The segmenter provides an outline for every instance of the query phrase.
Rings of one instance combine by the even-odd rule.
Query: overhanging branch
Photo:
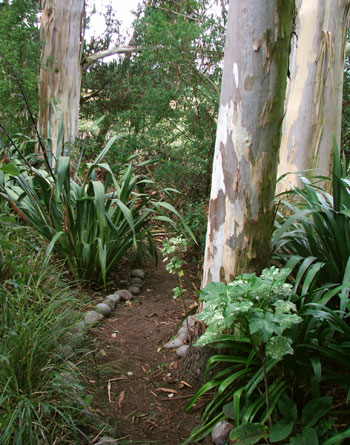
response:
[[[121,46],[119,47],[113,47],[106,50],[100,51],[86,57],[82,65],[83,69],[87,69],[88,67],[97,61],[103,58],[117,54],[132,54],[130,53],[136,52],[136,47],[132,46]]]

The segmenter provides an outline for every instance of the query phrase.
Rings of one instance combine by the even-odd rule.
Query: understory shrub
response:
[[[230,438],[248,445],[268,439],[270,443],[279,442],[293,444],[340,444],[344,438],[350,437],[350,428],[345,428],[337,417],[344,418],[350,415],[348,404],[350,395],[349,338],[350,331],[346,319],[349,308],[348,297],[343,292],[345,285],[330,289],[318,289],[300,297],[292,290],[292,285],[285,282],[291,270],[272,267],[263,271],[259,278],[254,274],[243,274],[230,283],[210,283],[202,290],[200,298],[205,304],[203,311],[196,317],[207,324],[207,330],[197,341],[198,346],[210,344],[218,353],[211,356],[207,365],[207,371],[211,376],[184,409],[189,410],[200,397],[210,390],[213,394],[202,415],[201,422],[185,443],[199,440],[209,434],[219,420],[231,419],[235,422]],[[328,308],[333,302],[338,308],[343,301],[344,312]]]
[[[325,185],[321,187],[316,183],[311,183],[309,179],[302,177],[303,187],[296,188],[284,194],[289,198],[280,202],[280,210],[277,215],[272,242],[275,261],[284,267],[293,269],[293,275],[295,284],[294,289],[299,289],[303,295],[309,289],[331,284],[340,284],[350,281],[350,183],[346,176],[346,166],[345,159],[340,160],[338,149],[334,147],[334,158],[332,178],[322,178]],[[332,194],[328,191],[332,183]]]
[[[91,400],[84,392],[78,364],[82,357],[83,351],[80,341],[76,341],[72,333],[73,326],[77,319],[74,309],[80,306],[71,289],[61,278],[58,266],[50,267],[40,272],[44,255],[38,253],[28,257],[26,267],[20,261],[12,264],[11,277],[0,282],[0,445],[25,444],[45,444],[50,445],[54,443],[71,444],[81,443],[86,437],[82,430],[87,421],[84,412]],[[26,245],[24,250],[29,251]],[[17,279],[20,273],[21,280]]]
[[[112,138],[94,162],[78,166],[74,173],[69,156],[59,156],[53,173],[43,169],[32,168],[24,174],[13,164],[4,167],[14,182],[2,187],[2,194],[15,210],[17,214],[43,238],[49,242],[47,252],[48,256],[53,250],[60,258],[65,260],[67,266],[76,279],[94,281],[105,286],[109,275],[114,271],[117,263],[130,249],[139,249],[145,242],[148,250],[155,259],[156,251],[151,233],[158,223],[175,225],[169,213],[176,219],[181,217],[170,202],[170,193],[167,189],[156,188],[153,182],[145,177],[134,174],[133,162],[128,162],[117,179],[108,164],[101,161],[117,138]]]

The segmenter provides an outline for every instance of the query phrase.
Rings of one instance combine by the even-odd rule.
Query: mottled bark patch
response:
[[[210,206],[210,215],[212,222],[213,220],[213,225],[211,231],[218,231],[220,227],[225,221],[226,214],[225,203],[225,196],[224,191],[220,189],[218,193],[217,198],[212,200]]]
[[[253,84],[254,80],[253,76],[248,76],[250,75],[246,76],[244,83],[244,89],[247,91],[251,91],[253,87]]]

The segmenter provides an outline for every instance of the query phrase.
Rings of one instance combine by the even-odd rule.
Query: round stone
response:
[[[219,421],[221,422],[217,423],[213,430],[211,434],[211,437],[213,441],[216,445],[222,445],[226,444],[229,438],[229,435],[232,429],[233,429],[233,425],[226,421]]]
[[[109,316],[111,314],[111,310],[110,306],[104,303],[100,303],[95,306],[95,311],[104,316]]]
[[[182,326],[191,329],[195,326],[196,320],[196,318],[193,314],[192,316],[188,316],[184,321],[183,319]]]
[[[168,349],[178,348],[179,347],[183,345],[184,343],[183,339],[182,339],[178,337],[175,338],[164,345],[163,348]]]
[[[106,297],[106,301],[108,299],[109,301],[109,299],[115,303],[119,302],[120,298],[117,294],[113,293],[115,294],[111,294]]]
[[[88,325],[93,325],[95,324],[102,319],[103,319],[103,315],[97,312],[92,310],[93,311],[88,311],[85,315],[84,320],[87,326]]]
[[[142,270],[140,269],[136,269],[132,271],[131,274],[132,277],[136,277],[142,279],[145,277],[145,272]]]
[[[130,286],[128,290],[134,295],[138,295],[140,292],[140,288],[136,286]]]
[[[128,290],[120,290],[116,292],[115,291],[115,295],[119,295],[120,299],[123,301],[131,300],[133,298],[133,294]]]
[[[133,277],[130,281],[130,282],[132,285],[136,285],[138,287],[142,287],[143,283],[142,279],[137,277]]]
[[[114,292],[113,296],[115,300],[116,305],[117,304],[119,303],[121,299],[119,294],[115,293]]]
[[[189,339],[189,334],[187,329],[188,328],[184,326],[180,328],[176,336],[177,337],[181,338],[185,341],[188,341]]]
[[[176,351],[177,356],[181,358],[183,358],[187,353],[190,346],[188,345],[182,345],[184,346],[180,346]]]
[[[111,309],[112,311],[115,307],[115,303],[116,304],[115,300],[114,295],[110,295],[112,296],[107,296],[103,302],[103,303],[108,305]]]

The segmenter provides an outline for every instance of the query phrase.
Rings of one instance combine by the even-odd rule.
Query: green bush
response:
[[[330,289],[324,288],[311,291],[300,297],[292,291],[292,285],[285,283],[290,271],[272,268],[257,277],[253,274],[245,274],[238,277],[231,283],[210,283],[202,290],[200,299],[205,302],[204,310],[197,317],[208,325],[206,332],[198,340],[197,345],[211,344],[221,352],[210,357],[206,369],[213,376],[195,395],[184,409],[188,410],[205,393],[215,390],[202,415],[202,423],[194,430],[186,443],[199,440],[208,434],[219,420],[233,419],[235,427],[230,438],[246,444],[253,444],[268,438],[270,443],[288,440],[290,444],[309,443],[340,444],[344,438],[350,437],[350,428],[339,432],[335,420],[337,415],[345,416],[350,414],[347,404],[350,398],[350,369],[348,365],[350,349],[350,329],[345,319],[350,311],[347,294],[342,293],[346,285]],[[328,308],[330,304],[344,307],[343,312]],[[333,406],[338,403],[343,409],[338,412]]]
[[[10,171],[10,175],[15,181],[15,185],[9,184],[3,187],[3,195],[11,204],[22,218],[28,224],[43,238],[49,242],[47,254],[53,250],[60,258],[65,260],[70,271],[76,279],[89,280],[105,285],[108,277],[120,259],[131,249],[138,249],[146,242],[149,252],[156,258],[156,251],[152,238],[152,229],[159,223],[175,224],[166,214],[171,213],[176,217],[180,216],[172,205],[164,199],[170,195],[166,189],[154,191],[154,184],[146,178],[135,175],[132,162],[126,165],[118,179],[114,175],[109,165],[101,162],[116,138],[112,138],[105,148],[93,163],[89,163],[73,172],[70,157],[60,156],[57,160],[54,173],[51,175],[48,171],[34,168],[26,174]],[[15,167],[7,164],[6,169]],[[152,191],[145,192],[153,187]]]
[[[71,331],[76,318],[71,310],[78,305],[70,289],[57,279],[57,270],[48,269],[39,276],[36,272],[43,261],[38,264],[30,260],[32,271],[27,276],[27,284],[21,284],[6,280],[0,287],[0,311],[1,315],[0,332],[0,445],[29,444],[77,443],[85,437],[80,428],[86,421],[83,415],[83,411],[90,401],[89,397],[84,396],[77,364],[78,347],[67,348],[67,338],[72,338]]]
[[[287,193],[289,200],[280,201],[284,211],[279,212],[276,221],[276,226],[272,241],[275,260],[284,267],[292,268],[295,281],[295,290],[299,288],[304,295],[308,289],[328,284],[340,284],[349,280],[350,268],[350,183],[346,176],[346,167],[344,158],[341,163],[336,146],[334,152],[334,160],[332,180],[328,178],[323,178],[327,185],[323,188],[310,182],[308,178],[302,178],[303,188],[297,188]],[[327,192],[327,186],[332,182],[332,194]],[[296,204],[291,204],[294,197]]]

